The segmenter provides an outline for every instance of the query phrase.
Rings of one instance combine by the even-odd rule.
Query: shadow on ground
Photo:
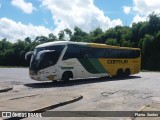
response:
[[[136,76],[130,76],[128,77],[121,78],[111,77],[97,78],[87,79],[83,79],[71,80],[67,82],[60,81],[46,82],[36,83],[32,83],[24,84],[25,86],[33,88],[43,88],[58,87],[72,86],[76,85],[87,84],[97,83],[104,82],[115,81],[126,80],[130,80],[140,78],[142,77]]]

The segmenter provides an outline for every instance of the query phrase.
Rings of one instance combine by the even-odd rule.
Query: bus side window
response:
[[[73,58],[79,58],[80,56],[80,49],[78,45],[68,45],[68,47],[64,55],[62,60],[65,60]]]
[[[82,58],[88,58],[89,56],[89,52],[87,47],[82,47],[81,50],[81,54]]]
[[[94,56],[94,58],[105,58],[106,54],[105,56],[106,52],[105,49],[101,48],[93,48],[92,52]]]
[[[97,52],[99,51],[96,51],[96,48],[86,47],[82,47],[80,53],[81,51],[81,57],[84,58],[97,58],[97,56],[95,55],[99,54]]]
[[[115,49],[111,49],[110,52],[110,57],[113,58],[117,58],[117,50]]]
[[[105,58],[110,58],[111,56],[110,57],[111,51],[112,50],[108,48],[106,49],[105,50]]]
[[[134,58],[138,58],[140,55],[140,50],[134,50]]]

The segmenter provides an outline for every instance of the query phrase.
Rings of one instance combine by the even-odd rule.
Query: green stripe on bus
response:
[[[97,60],[99,59],[93,58],[88,59],[90,58],[78,58],[79,61],[85,69],[89,72],[94,74],[97,73],[106,73],[105,69],[103,67],[99,61]]]
[[[88,59],[89,58],[78,58],[79,61],[86,70],[91,73],[98,73],[98,72],[91,63]]]
[[[97,58],[89,58],[89,60],[92,65],[98,72],[99,73],[106,73],[106,71]]]

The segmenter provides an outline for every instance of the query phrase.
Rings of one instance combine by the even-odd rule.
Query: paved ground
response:
[[[109,77],[101,79],[91,79],[77,80],[71,81],[67,83],[57,82],[39,82],[32,80],[28,77],[28,69],[24,68],[14,68],[10,69],[0,69],[0,86],[6,84],[13,87],[13,90],[6,92],[0,93],[0,101],[4,101],[6,100],[13,99],[16,95],[20,97],[22,101],[30,101],[29,98],[35,99],[36,103],[43,103],[43,100],[45,101],[50,99],[54,99],[53,96],[60,98],[62,101],[66,99],[61,99],[62,98],[81,96],[82,94],[83,99],[73,103],[49,110],[50,111],[143,111],[150,110],[155,111],[160,110],[160,81],[160,73],[156,72],[142,72],[139,74],[131,76],[127,78],[120,79],[114,78],[109,78]],[[136,118],[128,116],[130,117],[114,118],[108,118],[104,117],[92,118],[76,117],[76,119],[95,119],[95,120],[100,119],[133,119],[137,120],[142,119],[147,119],[140,117]],[[23,105],[23,102],[19,101],[16,106]],[[75,114],[78,116],[84,116],[81,114]],[[12,107],[13,103],[7,106]],[[27,105],[31,107],[31,102]],[[54,118],[48,117],[47,119],[52,119]],[[29,97],[21,97],[23,96],[31,96]],[[75,119],[74,117],[67,119]],[[64,119],[62,118],[55,118],[58,119]],[[42,98],[46,98],[46,100],[42,99]],[[153,118],[147,118],[152,120]],[[158,119],[157,117],[153,119]],[[44,96],[48,93],[48,95]],[[33,96],[37,94],[37,96]]]
[[[30,79],[28,74],[29,70],[28,68],[0,68],[0,82],[8,82],[14,84],[19,84],[23,83],[21,84],[28,83],[34,83],[37,81],[35,81],[31,79]]]

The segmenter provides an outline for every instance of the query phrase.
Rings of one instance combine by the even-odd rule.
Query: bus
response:
[[[136,74],[140,72],[141,60],[141,50],[138,48],[123,47],[107,45],[106,44],[90,43],[81,42],[61,41],[56,41],[54,42],[50,42],[41,44],[35,47],[34,51],[33,51],[26,53],[25,58],[27,59],[28,56],[32,54],[31,60],[30,61],[29,72],[30,78],[36,80],[40,81],[44,81],[51,80],[49,81],[60,80],[67,81],[70,79],[92,78],[96,77],[117,76],[128,76],[132,74]]]

